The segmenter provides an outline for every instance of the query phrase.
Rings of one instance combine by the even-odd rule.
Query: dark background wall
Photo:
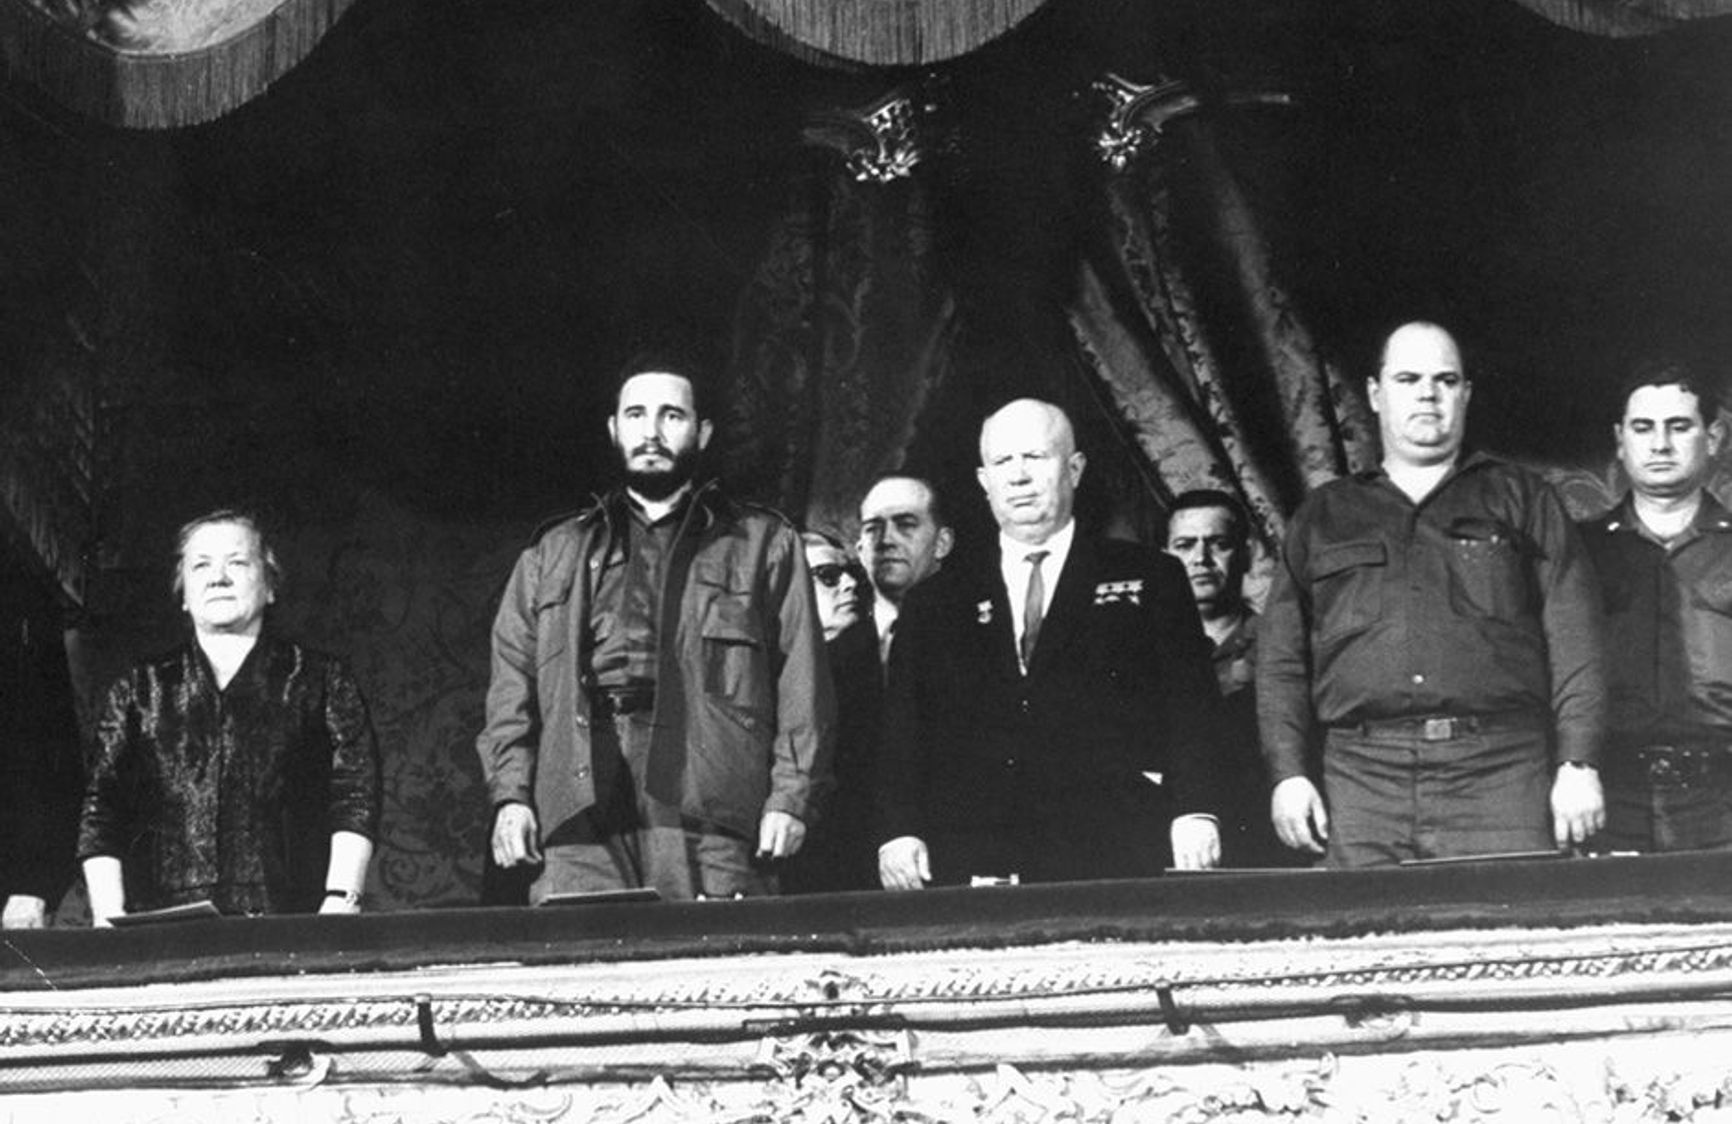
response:
[[[265,96],[213,125],[164,134],[118,134],[68,119],[18,88],[0,96],[0,378],[59,372],[96,383],[105,407],[89,606],[76,619],[75,672],[87,698],[127,659],[176,635],[166,567],[174,527],[192,513],[239,498],[261,507],[280,531],[291,576],[280,626],[351,658],[367,690],[387,757],[391,796],[375,891],[385,907],[464,903],[478,893],[486,809],[470,744],[480,721],[491,600],[534,525],[608,482],[604,382],[633,339],[669,325],[727,343],[739,292],[759,262],[800,154],[798,127],[810,107],[864,102],[907,74],[826,70],[755,45],[691,0],[594,0],[581,4],[362,0],[309,59]],[[1145,81],[1165,72],[1208,85],[1270,78],[1299,95],[1296,109],[1222,119],[1221,143],[1266,222],[1276,263],[1321,343],[1362,372],[1380,326],[1418,312],[1448,319],[1478,345],[1474,438],[1502,451],[1552,463],[1600,464],[1609,453],[1610,385],[1627,356],[1659,344],[1719,362],[1732,348],[1732,26],[1710,21],[1683,35],[1613,42],[1559,30],[1500,0],[1125,3],[1058,2],[1001,41],[936,71],[956,133],[927,163],[942,265],[960,307],[956,386],[941,401],[963,490],[978,403],[1071,361],[1063,314],[1097,179],[1076,91],[1105,68]]]

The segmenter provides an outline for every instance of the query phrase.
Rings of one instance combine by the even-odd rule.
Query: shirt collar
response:
[[[1058,573],[1069,553],[1075,536],[1076,523],[1074,518],[1040,545],[1031,545],[1012,538],[1001,531],[999,537],[999,547],[1004,568],[1008,570],[1013,564],[1020,568],[1029,554],[1039,551],[1045,553],[1043,572],[1050,576]]]
[[[1476,469],[1484,465],[1498,463],[1498,458],[1479,450],[1463,450],[1443,478],[1444,483],[1470,470]],[[1388,478],[1380,461],[1356,474],[1359,479],[1370,481]]]
[[[1711,491],[1703,487],[1698,509],[1686,533],[1668,545],[1676,546],[1705,534],[1718,533],[1732,533],[1732,515]],[[1635,512],[1633,494],[1627,491],[1618,506],[1606,517],[1605,530],[1610,533],[1624,533],[1633,534],[1658,542],[1649,532]]]
[[[899,607],[881,595],[875,595],[873,600],[872,611],[874,626],[880,638],[884,637],[894,625],[899,615]]]

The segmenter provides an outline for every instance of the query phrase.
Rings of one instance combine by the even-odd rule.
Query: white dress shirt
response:
[[[880,594],[875,594],[872,607],[872,615],[877,638],[880,664],[881,668],[887,667],[890,648],[894,633],[894,628],[899,616],[899,605],[889,600]]]
[[[1001,575],[1007,591],[1014,635],[1019,648],[1024,629],[1025,602],[1033,568],[1027,558],[1031,553],[1045,552],[1041,567],[1044,591],[1042,606],[1042,621],[1048,616],[1059,578],[1074,541],[1076,525],[1074,518],[1040,545],[1032,545],[1018,541],[1001,532],[999,539],[1001,554]]]

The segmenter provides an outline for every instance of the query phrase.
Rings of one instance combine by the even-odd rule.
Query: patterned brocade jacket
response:
[[[209,898],[226,915],[314,911],[322,899],[332,832],[349,831],[374,839],[380,817],[380,764],[365,706],[356,684],[338,660],[265,632],[227,686],[219,690],[212,669],[195,641],[137,666],[112,686],[97,719],[79,835],[79,859],[108,855],[122,860],[129,912]]]

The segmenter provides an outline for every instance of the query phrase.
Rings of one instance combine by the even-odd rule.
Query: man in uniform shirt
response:
[[[1270,824],[1267,772],[1259,750],[1254,683],[1258,615],[1244,598],[1243,586],[1250,559],[1249,524],[1243,506],[1233,496],[1215,489],[1193,489],[1176,496],[1167,518],[1166,551],[1183,564],[1205,633],[1212,644],[1212,662],[1222,699],[1220,751],[1223,862],[1232,867],[1293,866],[1297,853],[1281,845]]]
[[[541,865],[528,896],[537,904],[552,894],[647,888],[671,898],[732,897],[775,892],[771,861],[796,853],[831,777],[833,689],[800,537],[783,517],[727,498],[714,483],[696,485],[695,465],[711,434],[696,368],[685,357],[641,356],[623,370],[608,431],[624,469],[625,485],[546,531],[522,554],[502,599],[493,631],[492,677],[478,749],[496,810],[491,850],[499,866]]]
[[[1196,870],[1216,865],[1220,853],[1210,756],[1213,689],[1204,638],[1179,564],[1148,547],[1083,534],[1073,518],[1075,491],[1085,465],[1066,414],[1050,403],[1023,398],[990,415],[981,429],[979,478],[1000,529],[997,555],[981,566],[945,568],[908,594],[891,652],[877,781],[880,879],[887,889],[916,890],[931,882],[968,885],[977,879],[1040,881],[1157,875],[1169,864]]]
[[[1367,383],[1383,442],[1381,468],[1326,484],[1297,511],[1263,616],[1257,678],[1261,738],[1274,785],[1272,811],[1276,830],[1287,845],[1325,854],[1334,867],[1388,866],[1402,861],[1538,850],[1583,843],[1604,821],[1598,770],[1604,715],[1597,590],[1581,541],[1554,492],[1534,474],[1480,453],[1461,453],[1471,386],[1454,338],[1434,323],[1402,325],[1386,340],[1378,374]],[[1306,770],[1319,726],[1322,733],[1322,795]]]
[[[902,599],[916,584],[935,573],[954,547],[954,532],[946,521],[934,487],[926,479],[893,473],[882,477],[871,486],[861,501],[859,551],[874,590],[872,618],[882,663],[886,661]]]
[[[1603,585],[1608,635],[1617,638],[1606,654],[1611,713],[1605,763],[1608,825],[1596,844],[1614,850],[1660,851],[1732,847],[1732,516],[1703,485],[1725,438],[1717,394],[1686,365],[1669,359],[1639,363],[1623,386],[1623,415],[1614,428],[1619,458],[1630,480],[1630,491],[1611,513],[1583,525],[1584,539]]]

